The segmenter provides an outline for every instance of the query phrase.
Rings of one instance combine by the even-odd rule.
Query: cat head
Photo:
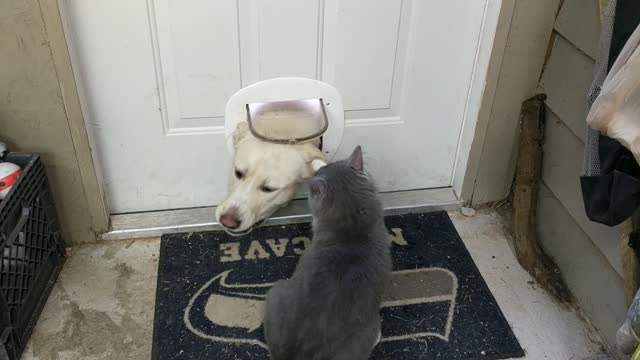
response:
[[[329,164],[319,164],[316,174],[309,181],[309,207],[315,219],[324,220],[329,220],[330,223],[337,224],[344,222],[351,223],[344,225],[354,226],[377,220],[382,214],[382,209],[378,199],[376,187],[364,171],[364,167],[361,147],[357,146],[349,158]]]

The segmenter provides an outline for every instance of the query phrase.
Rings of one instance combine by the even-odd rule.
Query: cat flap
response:
[[[285,144],[295,144],[310,141],[319,138],[328,129],[328,121],[323,98],[315,99],[292,100],[246,104],[247,119],[250,130],[254,136],[266,141]]]

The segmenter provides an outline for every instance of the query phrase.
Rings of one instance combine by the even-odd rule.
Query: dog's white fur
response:
[[[269,217],[279,208],[289,203],[304,180],[312,176],[318,168],[326,164],[322,153],[318,148],[317,143],[311,142],[294,145],[286,145],[267,142],[254,137],[251,133],[246,122],[241,122],[234,133],[234,148],[233,171],[229,194],[222,204],[216,208],[216,219],[220,224],[222,215],[234,208],[241,225],[234,229],[224,229],[232,235],[240,235],[250,232],[255,224]],[[240,179],[236,175],[236,171],[242,174]],[[275,190],[271,192],[264,191],[265,187],[269,190]]]

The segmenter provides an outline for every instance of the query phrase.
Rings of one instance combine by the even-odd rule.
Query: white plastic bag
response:
[[[611,138],[615,139],[632,152],[637,162],[640,164],[640,31],[640,25],[630,37],[611,69],[602,87],[599,95],[594,102],[587,117],[587,124],[592,128]]]

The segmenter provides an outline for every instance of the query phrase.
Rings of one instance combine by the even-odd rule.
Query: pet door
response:
[[[234,154],[233,135],[238,124],[242,122],[247,122],[253,136],[265,141],[283,144],[297,144],[314,140],[320,140],[321,148],[327,160],[331,160],[339,149],[345,127],[344,112],[341,96],[337,90],[329,84],[313,79],[289,77],[287,78],[274,78],[258,82],[241,89],[229,98],[225,110],[224,134],[227,140],[227,148],[230,153]]]

